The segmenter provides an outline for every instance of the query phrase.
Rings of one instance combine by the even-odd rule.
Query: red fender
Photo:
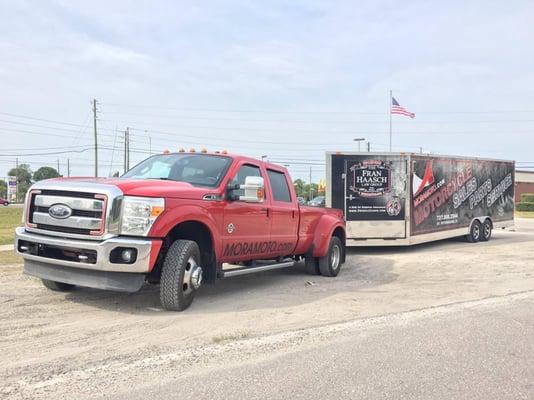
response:
[[[217,259],[218,259],[222,248],[221,242],[222,242],[216,220],[213,218],[213,214],[204,208],[194,205],[182,205],[178,206],[174,206],[165,211],[156,221],[151,230],[148,236],[163,238],[176,226],[184,222],[198,222],[204,224],[208,229],[211,235],[214,248]]]
[[[328,214],[324,214],[320,219],[315,229],[315,236],[313,242],[313,257],[321,257],[325,256],[328,252],[329,243],[334,231],[338,228],[342,228],[345,237],[345,227],[343,223],[336,217]]]

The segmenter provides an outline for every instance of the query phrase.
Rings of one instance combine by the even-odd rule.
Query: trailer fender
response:
[[[327,254],[330,240],[333,235],[339,236],[344,246],[345,244],[346,235],[344,225],[336,218],[330,215],[323,215],[320,219],[315,229],[315,234],[312,246],[313,250],[313,257],[322,257]]]

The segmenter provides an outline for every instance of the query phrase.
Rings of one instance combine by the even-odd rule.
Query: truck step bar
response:
[[[248,267],[246,266],[228,270],[223,270],[223,274],[224,278],[232,277],[254,273],[267,271],[277,269],[293,267],[295,264],[294,260],[284,262],[271,264],[263,264],[258,266]]]

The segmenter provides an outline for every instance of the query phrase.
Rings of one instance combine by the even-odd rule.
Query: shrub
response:
[[[534,202],[521,202],[517,204],[516,209],[518,211],[527,211],[534,212]]]
[[[521,194],[521,203],[534,203],[534,194],[532,193],[523,193],[525,194]]]

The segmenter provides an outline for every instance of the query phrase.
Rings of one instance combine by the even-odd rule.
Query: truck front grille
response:
[[[107,206],[107,197],[102,194],[94,193],[47,190],[31,192],[29,203],[29,209],[27,223],[29,227],[36,228],[40,230],[61,233],[65,233],[81,235],[100,236],[104,234],[106,206]],[[58,205],[62,211],[67,212],[66,216],[53,214],[50,209],[57,209]]]

